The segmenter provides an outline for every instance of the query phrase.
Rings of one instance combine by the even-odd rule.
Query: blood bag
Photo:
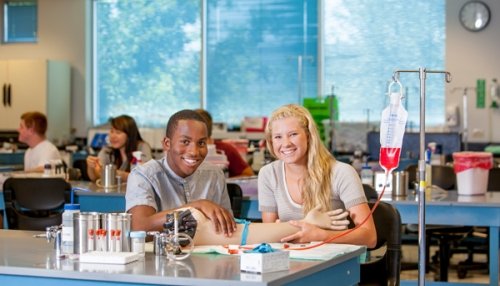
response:
[[[381,148],[379,158],[379,163],[386,173],[387,174],[398,167],[399,163],[403,137],[408,114],[407,112],[401,104],[402,94],[402,85],[398,82],[400,88],[400,92],[390,92],[390,102],[389,106],[384,109],[381,116],[380,137]],[[390,85],[389,90],[390,91],[391,87]]]

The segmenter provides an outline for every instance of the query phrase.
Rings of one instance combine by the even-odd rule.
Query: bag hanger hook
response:
[[[401,96],[400,98],[402,99],[404,98],[403,93],[403,87],[401,83],[398,78],[393,75],[392,80],[389,85],[388,88],[388,93],[387,93],[390,98],[391,92],[391,90],[394,84],[397,84],[399,87],[399,92]]]

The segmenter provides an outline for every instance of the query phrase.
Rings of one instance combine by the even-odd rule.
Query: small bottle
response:
[[[373,188],[373,171],[371,167],[367,164],[364,164],[366,165],[362,166],[361,173],[361,180],[362,184],[366,184],[372,186]]]
[[[52,165],[50,163],[46,163],[45,165],[44,163],[44,170],[43,177],[50,177],[52,173]]]
[[[80,213],[80,204],[64,204],[64,210],[62,214],[62,250],[61,248],[63,254],[74,254],[74,226],[73,213]]]
[[[146,232],[144,231],[132,231],[130,233],[131,247],[131,251],[140,255],[143,256],[145,255],[145,244]]]
[[[500,100],[500,88],[497,82],[497,78],[493,78],[492,81],[490,88],[491,106],[489,107],[494,108],[499,108],[497,100]]]
[[[142,151],[136,151],[132,152],[132,157],[133,155],[131,162],[131,169],[132,169],[141,164],[142,164]]]
[[[432,169],[431,160],[432,152],[430,148],[427,148],[425,154],[425,176],[426,190],[431,190],[432,186]]]

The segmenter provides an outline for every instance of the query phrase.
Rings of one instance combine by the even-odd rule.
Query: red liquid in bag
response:
[[[379,162],[380,164],[386,172],[389,172],[398,167],[399,163],[401,148],[382,147],[380,150]]]

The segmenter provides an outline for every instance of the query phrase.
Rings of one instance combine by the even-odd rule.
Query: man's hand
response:
[[[223,232],[225,236],[232,236],[233,232],[236,231],[236,223],[233,217],[229,211],[215,203],[209,200],[200,200],[190,203],[189,205],[199,210],[211,221],[215,231],[217,233]]]
[[[305,243],[313,241],[321,241],[327,236],[326,231],[312,224],[308,223],[303,220],[299,221],[290,221],[288,223],[301,229],[293,234],[288,236],[281,239],[281,242],[301,243]]]
[[[347,218],[349,214],[348,212],[341,209],[325,212],[321,212],[321,206],[319,205],[315,207],[315,208],[308,212],[303,220],[304,221],[310,224],[312,224],[324,229],[332,230],[336,230],[338,231],[347,229],[349,222]]]

